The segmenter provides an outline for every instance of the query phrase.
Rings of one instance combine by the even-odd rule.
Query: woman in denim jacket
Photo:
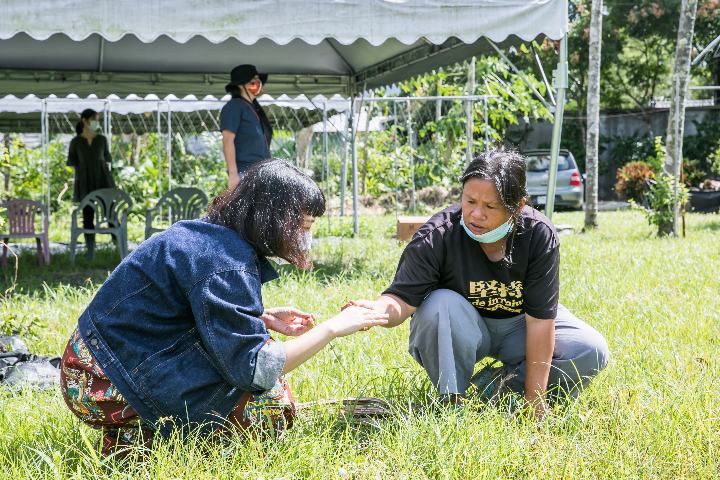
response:
[[[386,323],[387,315],[354,306],[314,328],[313,315],[288,307],[264,310],[260,285],[279,276],[265,257],[278,256],[301,268],[309,268],[310,227],[314,219],[325,212],[325,198],[314,181],[297,168],[279,160],[267,160],[251,167],[236,187],[213,199],[205,219],[179,222],[143,243],[114,270],[81,316],[63,355],[61,383],[66,403],[72,411],[85,422],[104,429],[103,453],[108,454],[120,446],[151,443],[154,434],[167,438],[174,429],[186,433],[192,429],[202,434],[224,431],[269,419],[274,430],[288,427],[294,412],[292,395],[282,376],[304,363],[335,338]],[[269,330],[298,338],[283,342],[271,340]]]

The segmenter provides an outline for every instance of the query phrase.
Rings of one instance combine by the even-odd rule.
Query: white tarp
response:
[[[113,42],[128,34],[136,36],[141,42],[150,43],[164,35],[182,44],[198,34],[215,44],[234,37],[246,45],[252,45],[264,37],[281,46],[298,39],[315,46],[328,37],[346,46],[361,38],[376,47],[393,37],[408,46],[423,38],[438,46],[452,36],[467,44],[475,42],[482,35],[498,43],[513,34],[529,42],[542,33],[556,40],[566,32],[567,0],[295,0],[289,1],[267,0],[100,0],[26,0],[3,2],[0,18],[0,39],[7,39],[24,32],[36,40],[44,40],[56,33],[64,33],[74,40],[82,40],[94,33],[99,33],[107,40]]]
[[[179,99],[173,95],[160,99],[153,94],[143,98],[133,94],[121,100],[118,96],[112,95],[105,99],[99,99],[95,96],[80,98],[74,94],[64,98],[50,97],[45,100],[48,113],[79,113],[88,108],[101,112],[105,110],[105,105],[109,104],[110,112],[121,114],[137,114],[155,112],[159,107],[162,112],[168,111],[168,105],[172,112],[192,112],[206,110],[220,110],[230,98],[229,94],[219,100],[211,95],[199,101],[195,96],[189,96]],[[327,101],[327,110],[344,111],[348,109],[351,101],[336,95],[328,99],[321,95],[309,99],[303,95],[293,98],[283,95],[275,99],[268,95],[263,95],[258,99],[262,106],[273,105],[286,108],[315,110],[323,108],[323,103]],[[33,95],[21,98],[10,95],[0,99],[0,112],[27,113],[41,112],[43,100]]]

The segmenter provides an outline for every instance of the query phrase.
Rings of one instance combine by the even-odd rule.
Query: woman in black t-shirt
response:
[[[578,319],[559,303],[559,243],[555,229],[550,220],[526,204],[526,160],[515,152],[491,149],[475,158],[460,179],[463,183],[462,202],[435,214],[416,234],[403,252],[393,283],[376,301],[358,300],[349,303],[390,314],[387,327],[398,326],[411,316],[409,352],[426,371],[445,404],[460,405],[470,384],[487,400],[497,400],[507,388],[523,395],[537,417],[543,417],[548,392],[553,400],[565,395],[575,395],[607,365],[609,353],[606,341],[595,329]],[[474,365],[487,356],[504,362],[502,367],[486,368],[473,377]]]
[[[117,187],[110,171],[111,159],[107,138],[95,132],[100,128],[98,113],[91,109],[87,109],[82,112],[80,120],[76,123],[76,137],[71,140],[68,150],[67,165],[75,169],[74,183],[73,202],[79,203],[91,192],[100,189]],[[88,206],[83,209],[83,229],[94,229],[95,210]],[[95,240],[95,234],[85,233],[85,238],[88,254],[93,251]]]

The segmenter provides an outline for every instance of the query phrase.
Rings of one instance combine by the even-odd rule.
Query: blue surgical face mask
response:
[[[99,129],[100,125],[98,121],[92,120],[94,121],[91,121],[89,126],[90,130],[95,131],[96,131]]]
[[[474,234],[466,225],[461,214],[461,224],[466,232],[472,239],[482,243],[494,243],[504,238],[512,229],[512,217],[505,223],[493,230],[480,235]]]

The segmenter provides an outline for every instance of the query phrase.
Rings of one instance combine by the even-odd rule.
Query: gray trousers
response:
[[[516,376],[509,381],[509,386],[518,393],[524,393],[526,374],[526,322],[524,314],[507,319],[483,318],[466,298],[454,291],[440,289],[430,294],[416,311],[410,323],[409,353],[425,370],[441,397],[451,394],[464,394],[468,388],[476,363],[487,357],[501,360]],[[548,384],[548,390],[560,396],[570,395],[575,396],[608,364],[609,350],[604,337],[593,328],[578,319],[563,306],[559,304],[555,324],[555,343]]]

